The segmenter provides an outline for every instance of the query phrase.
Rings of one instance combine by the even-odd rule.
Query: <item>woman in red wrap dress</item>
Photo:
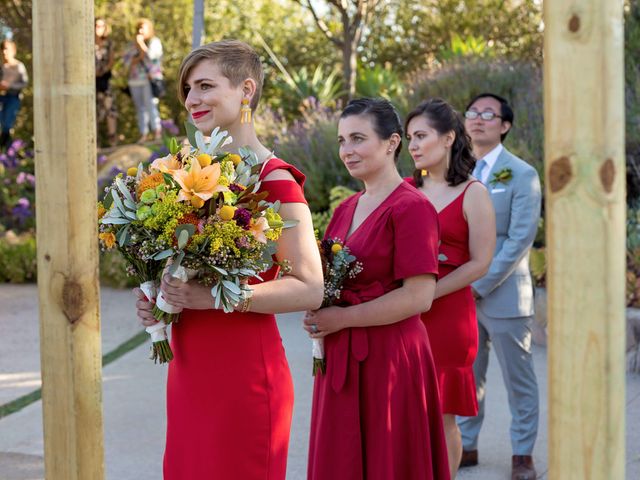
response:
[[[240,479],[245,480],[284,480],[293,403],[293,384],[274,314],[316,308],[322,302],[322,271],[309,211],[302,192],[304,176],[294,168],[273,155],[257,138],[252,122],[241,122],[242,101],[255,110],[261,92],[263,74],[259,56],[247,45],[239,41],[229,40],[207,44],[192,51],[183,61],[179,74],[180,96],[198,129],[208,136],[217,125],[230,133],[234,142],[227,147],[232,152],[245,145],[250,147],[263,162],[261,189],[269,192],[268,200],[283,202],[279,213],[286,219],[297,220],[299,225],[284,231],[278,242],[277,258],[290,261],[291,271],[277,279],[277,267],[262,274],[263,282],[252,283],[253,294],[247,313],[236,312],[228,314],[214,309],[210,289],[193,281],[182,283],[165,276],[160,287],[169,304],[184,308],[179,321],[173,325],[171,342],[174,358],[169,365],[167,385],[167,435],[164,462],[164,480]],[[149,311],[152,307],[139,292],[138,314],[145,326],[155,323]]]
[[[433,99],[421,104],[408,115],[406,131],[409,142],[408,148],[417,168],[410,183],[418,188],[431,202],[437,210],[440,227],[439,276],[432,308],[421,315],[430,338],[440,389],[451,476],[455,478],[462,454],[462,443],[455,415],[475,416],[478,410],[473,365],[478,350],[478,334],[475,305],[470,283],[484,275],[492,260],[496,241],[495,216],[487,189],[470,175],[475,163],[462,119],[450,105],[439,99]]]
[[[435,289],[437,269],[438,224],[435,210],[422,194],[402,180],[395,165],[401,146],[402,130],[397,113],[388,101],[380,99],[358,99],[350,102],[342,114],[338,126],[339,154],[350,174],[364,182],[365,190],[349,198],[337,208],[324,238],[340,238],[363,265],[363,270],[353,279],[346,279],[340,305],[307,312],[304,326],[312,337],[324,337],[327,373],[315,377],[312,413],[308,473],[308,480],[448,480],[449,474],[436,376],[427,333],[418,313],[429,309]]]

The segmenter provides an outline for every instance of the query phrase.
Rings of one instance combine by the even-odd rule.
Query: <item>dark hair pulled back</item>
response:
[[[408,114],[405,125],[406,130],[411,120],[421,115],[425,117],[430,127],[434,129],[441,135],[454,131],[455,139],[451,149],[451,159],[445,177],[450,186],[455,186],[467,181],[475,165],[475,159],[472,152],[471,141],[466,131],[462,117],[450,104],[439,98],[434,98],[421,103]],[[423,186],[423,181],[421,170],[414,170],[413,177],[417,186]]]
[[[403,130],[399,115],[394,106],[388,100],[381,98],[369,98],[365,97],[351,100],[347,105],[340,115],[340,119],[355,115],[367,115],[371,117],[374,131],[382,140],[387,140],[396,132],[400,137],[400,141],[394,152],[394,158],[397,163],[402,147]]]

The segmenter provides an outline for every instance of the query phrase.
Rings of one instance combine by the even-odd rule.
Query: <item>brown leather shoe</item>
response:
[[[460,464],[459,468],[469,467],[478,465],[478,450],[473,450],[465,451],[463,450]]]
[[[528,455],[512,455],[512,471],[511,480],[536,480],[536,473],[533,462],[532,456]]]

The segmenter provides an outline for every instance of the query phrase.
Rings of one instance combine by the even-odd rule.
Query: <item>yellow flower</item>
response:
[[[127,176],[130,176],[134,177],[137,175],[138,169],[135,167],[130,167],[127,171]]]
[[[219,211],[219,215],[222,220],[227,221],[231,220],[234,216],[236,208],[232,206],[226,205],[225,205],[221,207]]]
[[[267,220],[263,217],[259,217],[258,219],[252,220],[250,226],[249,230],[256,240],[262,243],[267,243],[267,239],[264,232],[269,228]]]
[[[102,202],[99,202],[98,204],[97,211],[98,219],[100,219],[106,214],[107,210],[103,205]]]
[[[341,251],[343,247],[339,244],[338,243],[334,243],[331,248],[332,253],[336,254]]]
[[[180,185],[181,189],[178,196],[178,201],[190,201],[195,208],[201,208],[206,200],[212,198],[215,192],[227,191],[228,189],[218,183],[220,176],[220,165],[216,163],[201,169],[200,162],[196,160],[191,162],[191,166],[189,171],[183,170],[178,170],[173,173],[174,180]]]
[[[205,167],[211,165],[212,161],[212,157],[206,153],[202,153],[196,157],[201,167]]]
[[[99,238],[103,243],[107,249],[110,249],[114,247],[116,240],[116,238],[114,234],[110,232],[99,233]]]
[[[229,154],[228,159],[233,162],[234,166],[236,166],[240,163],[241,159],[240,155],[236,154]]]

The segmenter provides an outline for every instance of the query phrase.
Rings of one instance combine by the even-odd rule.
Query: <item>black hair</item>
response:
[[[403,130],[399,115],[394,106],[388,100],[381,98],[365,98],[352,99],[342,112],[339,119],[342,119],[354,115],[369,115],[372,119],[373,128],[377,135],[384,140],[388,140],[396,132],[400,137],[400,141],[394,152],[394,158],[397,163],[402,147]]]
[[[500,113],[502,122],[509,122],[513,127],[514,121],[514,113],[509,103],[505,98],[500,96],[496,94],[486,92],[475,96],[467,105],[465,109],[466,112],[478,99],[484,98],[492,98],[496,100],[500,103]],[[511,128],[501,135],[501,141],[503,142],[506,138]]]
[[[447,102],[439,98],[435,98],[423,102],[408,114],[405,125],[406,131],[411,120],[419,116],[423,116],[427,119],[429,126],[437,131],[441,135],[454,131],[455,139],[451,147],[451,158],[445,177],[450,186],[455,186],[467,181],[476,163],[472,151],[470,139],[465,129],[463,120],[459,113]],[[421,170],[414,170],[413,177],[417,186],[423,186],[423,180]]]

